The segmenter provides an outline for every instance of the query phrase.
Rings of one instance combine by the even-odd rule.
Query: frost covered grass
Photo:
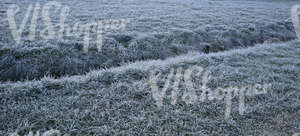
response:
[[[70,13],[66,20],[66,24],[74,25],[75,21],[83,24],[97,20],[124,19],[130,22],[124,31],[115,33],[108,32],[104,34],[104,43],[102,53],[96,52],[95,42],[91,40],[91,48],[87,54],[82,53],[83,40],[79,38],[67,37],[46,41],[37,36],[35,41],[30,41],[26,38],[30,31],[26,29],[31,25],[27,24],[22,35],[23,40],[20,44],[16,44],[11,35],[7,18],[6,11],[10,4],[16,4],[20,7],[20,11],[16,16],[16,21],[19,26],[29,5],[39,2],[41,6],[49,1],[43,0],[38,1],[32,0],[28,1],[6,0],[0,1],[0,17],[5,19],[0,20],[0,81],[20,81],[25,80],[40,79],[45,76],[58,77],[83,74],[92,70],[109,68],[122,65],[127,63],[146,60],[163,59],[185,54],[191,51],[206,53],[216,52],[252,46],[256,44],[280,42],[288,41],[296,38],[291,22],[284,21],[290,17],[290,7],[297,2],[293,1],[245,1],[241,0],[235,1],[228,0],[214,1],[200,0],[202,1],[188,0],[184,2],[177,0],[153,0],[149,1],[143,0],[138,1],[126,0],[114,0],[116,1],[104,0],[100,1],[96,0],[83,1],[79,2],[74,0],[64,0],[58,1],[64,6],[70,6]],[[59,12],[50,12],[51,22],[55,24],[59,23]],[[43,18],[39,16],[37,19],[37,33],[44,30]]]
[[[66,24],[74,25],[74,22],[86,23],[100,20],[123,19],[130,21],[123,32],[105,32],[104,37],[102,52],[98,52],[95,46],[95,40],[90,41],[90,48],[88,53],[84,53],[82,38],[67,37],[46,41],[37,36],[35,41],[29,41],[26,37],[29,33],[27,24],[24,31],[21,44],[16,44],[11,35],[6,14],[7,7],[12,4],[17,4],[22,8],[16,17],[17,25],[21,22],[29,5],[39,2],[42,6],[49,0],[29,0],[25,1],[13,0],[1,0],[0,7],[0,27],[0,135],[16,132],[22,135],[32,132],[45,132],[52,129],[59,130],[62,134],[81,135],[290,135],[300,132],[300,41],[293,41],[296,37],[292,23],[287,20],[290,16],[290,8],[298,1],[288,0],[284,1],[274,0],[213,0],[113,0],[85,0],[81,1],[71,0],[59,0],[63,5],[71,7],[71,13],[66,20]],[[232,101],[231,115],[228,119],[224,116],[226,102],[214,100],[188,104],[181,99],[187,90],[183,83],[179,83],[179,90],[177,102],[173,105],[169,96],[173,90],[168,89],[161,108],[157,106],[154,98],[150,80],[152,69],[158,69],[162,72],[157,85],[161,90],[171,70],[181,68],[185,70],[194,66],[199,66],[211,72],[211,78],[208,83],[208,88],[226,88],[230,86],[243,87],[258,84],[272,84],[266,94],[253,96],[245,98],[245,110],[244,115],[239,115],[239,101],[236,97]],[[50,12],[51,20],[54,24],[59,22],[58,12]],[[43,30],[42,18],[38,16],[37,33]],[[191,81],[199,81],[199,77],[193,75]],[[193,84],[198,88],[202,84]],[[92,33],[90,38],[96,38]]]
[[[26,134],[30,131],[44,131],[52,129],[60,130],[63,134],[86,135],[139,135],[212,135],[257,135],[261,134],[282,135],[291,135],[300,129],[300,104],[300,84],[300,42],[294,41],[278,44],[263,44],[246,49],[239,49],[223,52],[207,54],[193,53],[164,60],[143,61],[104,70],[91,71],[85,75],[66,77],[55,79],[48,77],[39,80],[0,84],[0,123],[0,135],[17,131],[21,134]],[[246,107],[244,116],[238,114],[238,99],[233,99],[232,114],[229,120],[224,119],[224,101],[214,101],[200,102],[190,105],[180,101],[175,105],[171,105],[166,97],[162,108],[158,108],[152,96],[149,80],[150,71],[155,68],[164,71],[162,77],[166,76],[171,68],[182,67],[186,68],[193,65],[197,65],[209,69],[212,73],[212,78],[208,84],[212,88],[218,87],[252,85],[258,83],[271,83],[272,87],[267,94],[250,97],[245,100]]]
[[[102,52],[98,52],[95,46],[90,49],[88,53],[84,53],[83,48],[83,43],[78,41],[69,42],[63,41],[59,41],[54,43],[38,42],[31,42],[25,43],[20,47],[11,47],[5,46],[0,49],[0,80],[5,81],[17,81],[29,79],[39,79],[45,76],[60,77],[70,75],[78,75],[83,74],[92,70],[108,68],[122,65],[126,63],[145,60],[158,59],[166,59],[166,58],[184,54],[190,51],[193,51],[203,53],[208,53],[248,47],[260,43],[267,43],[288,41],[296,38],[296,35],[290,22],[280,22],[267,26],[240,28],[216,27],[205,27],[192,30],[175,30],[171,33],[166,35],[159,34],[142,36],[126,34],[115,34],[105,39]]]

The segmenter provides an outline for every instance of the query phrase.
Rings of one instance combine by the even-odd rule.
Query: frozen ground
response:
[[[71,7],[71,12],[67,20],[68,25],[79,21],[83,24],[97,20],[118,19],[125,19],[129,21],[124,31],[104,32],[105,38],[102,52],[96,51],[94,39],[88,53],[83,53],[83,39],[71,37],[46,41],[39,37],[34,41],[28,41],[25,37],[20,44],[16,44],[11,35],[8,25],[6,11],[10,4],[17,4],[22,9],[17,18],[20,24],[29,4],[36,4],[35,0],[1,0],[0,5],[0,131],[0,135],[17,131],[21,134],[25,134],[31,131],[45,131],[51,129],[57,129],[64,133],[76,135],[116,134],[125,135],[236,135],[291,135],[296,132],[300,133],[300,84],[300,43],[294,40],[296,35],[292,24],[289,20],[291,7],[299,2],[295,1],[265,0],[261,1],[227,0],[116,0],[85,0],[81,1],[71,0],[62,0],[60,4]],[[162,77],[166,78],[167,74],[171,69],[180,67],[187,68],[194,65],[198,65],[211,70],[213,79],[208,83],[211,88],[219,87],[252,85],[258,83],[271,83],[272,87],[267,94],[246,98],[246,110],[243,116],[238,114],[238,99],[233,100],[232,114],[229,120],[224,118],[225,102],[221,101],[211,101],[199,102],[189,105],[180,100],[176,105],[170,104],[167,99],[161,109],[157,107],[153,98],[149,80],[149,74],[153,68],[158,68],[163,72]],[[59,14],[52,11],[52,21],[58,24]],[[38,28],[43,28],[43,24],[39,18]],[[185,87],[180,86],[180,98]],[[48,0],[41,0],[42,7]],[[28,30],[24,31],[23,36],[28,35]]]
[[[95,40],[91,40],[92,45],[90,51],[85,55],[82,50],[83,42],[83,38],[65,37],[64,40],[60,39],[46,41],[44,40],[36,40],[32,42],[25,39],[21,44],[16,44],[13,39],[8,28],[8,22],[5,18],[8,5],[14,3],[19,5],[22,12],[18,14],[17,22],[21,22],[29,4],[35,5],[36,2],[30,1],[9,1],[0,1],[2,9],[1,14],[4,19],[1,20],[1,37],[0,80],[5,81],[11,80],[38,79],[46,75],[56,77],[84,74],[90,70],[108,68],[122,65],[125,63],[143,60],[158,59],[163,59],[194,51],[206,53],[253,46],[258,43],[271,42],[279,42],[288,41],[296,38],[291,22],[286,21],[290,16],[290,8],[297,2],[281,1],[211,1],[204,0],[198,1],[194,0],[180,1],[148,1],[142,0],[138,1],[134,0],[110,1],[61,1],[62,5],[69,6],[71,10],[70,16],[67,17],[67,24],[74,24],[79,21],[83,24],[97,20],[118,19],[125,19],[129,21],[128,25],[124,31],[117,31],[113,33],[108,32],[104,33],[105,37],[102,54],[95,50]],[[51,12],[52,20],[54,25],[59,22],[59,12]],[[44,28],[41,18],[39,18],[38,28]],[[25,36],[29,34],[28,30],[22,35]],[[40,2],[42,7],[46,2]]]
[[[161,61],[140,62],[111,69],[92,72],[86,75],[59,79],[44,78],[43,80],[1,84],[0,107],[1,111],[0,118],[0,134],[17,131],[21,134],[39,131],[43,132],[50,129],[56,129],[64,133],[76,135],[198,135],[267,135],[290,136],[300,130],[300,106],[299,79],[300,67],[300,42],[290,42],[277,45],[262,45],[246,49],[230,51],[222,53],[213,53],[208,55],[200,54],[191,54]],[[152,96],[149,79],[149,73],[154,68],[158,68],[163,72],[162,77],[166,76],[172,68],[184,67],[185,69],[195,64],[212,71],[212,78],[208,84],[211,88],[231,86],[241,86],[267,83],[272,85],[267,94],[245,97],[245,115],[238,115],[238,99],[233,99],[231,118],[227,120],[224,117],[225,101],[198,101],[191,105],[179,99],[176,105],[170,105],[170,99],[166,99],[162,107],[158,109]],[[180,99],[185,89],[180,85]]]

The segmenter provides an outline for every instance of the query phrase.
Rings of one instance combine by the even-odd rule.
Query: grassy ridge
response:
[[[270,25],[251,27],[252,26],[244,27],[212,26],[200,27],[194,30],[176,29],[172,30],[169,34],[156,34],[143,36],[138,34],[123,34],[111,35],[106,38],[104,42],[104,46],[102,52],[98,52],[93,46],[86,55],[82,50],[83,46],[83,42],[74,41],[70,42],[66,41],[59,41],[52,43],[42,42],[38,43],[34,42],[25,43],[20,47],[2,47],[0,50],[0,81],[14,81],[39,79],[45,76],[61,77],[68,75],[79,75],[96,69],[100,69],[123,65],[124,63],[154,59],[164,59],[184,54],[190,51],[194,51],[204,53],[216,52],[252,46],[256,44],[265,42],[269,43],[287,41],[297,38],[291,22],[279,22]]]
[[[60,79],[44,78],[40,80],[10,83],[4,83],[0,85],[0,122],[6,122],[0,124],[0,135],[18,130],[20,134],[28,133],[29,129],[33,131],[55,129],[59,130],[64,133],[80,135],[106,134],[110,135],[117,134],[133,135],[138,134],[178,135],[183,134],[190,134],[199,135],[203,134],[216,135],[249,135],[268,134],[291,135],[300,129],[299,123],[300,107],[299,102],[300,92],[300,43],[296,41],[286,43],[276,44],[264,44],[246,49],[239,49],[220,53],[204,54],[194,53],[165,60],[145,61],[105,70],[93,71],[81,76],[64,77]],[[271,83],[272,87],[267,94],[246,98],[246,112],[244,116],[238,115],[238,101],[234,98],[231,117],[228,121],[224,119],[224,101],[212,101],[198,102],[190,106],[181,101],[172,106],[167,98],[162,108],[157,107],[152,96],[149,80],[150,71],[154,68],[159,68],[163,73],[162,78],[168,74],[171,68],[186,68],[196,65],[209,69],[212,73],[212,78],[207,85],[212,88],[220,87],[252,85],[258,83]],[[181,86],[179,90],[183,91],[185,87]]]

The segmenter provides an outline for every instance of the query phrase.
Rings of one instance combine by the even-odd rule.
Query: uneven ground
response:
[[[85,1],[65,0],[60,2],[72,9],[67,22],[73,25],[77,21],[84,23],[104,19],[126,19],[130,21],[125,30],[105,33],[103,52],[97,52],[94,41],[88,53],[82,52],[83,38],[68,37],[47,41],[39,37],[34,41],[29,41],[24,38],[21,44],[16,44],[12,38],[8,25],[6,11],[9,4],[18,4],[22,10],[18,15],[18,23],[22,20],[28,4],[36,4],[33,0],[17,1],[5,0],[0,2],[0,106],[0,136],[17,131],[21,134],[26,134],[30,131],[45,131],[51,129],[56,129],[64,133],[76,135],[206,135],[291,135],[300,131],[300,42],[295,41],[296,37],[292,23],[288,19],[290,15],[290,9],[297,1],[245,1],[217,0],[213,1],[203,0],[170,1],[160,0],[131,0],[103,1],[93,0]],[[234,86],[240,87],[258,84],[272,84],[267,94],[251,96],[247,96],[245,101],[246,105],[245,115],[238,115],[238,99],[234,97],[231,116],[228,120],[224,118],[225,101],[198,101],[192,104],[186,104],[181,98],[187,90],[181,82],[178,102],[174,106],[170,102],[170,98],[166,98],[162,107],[157,107],[154,100],[149,77],[152,70],[158,67],[162,72],[159,84],[164,84],[167,77],[172,68],[180,68],[187,69],[195,65],[200,66],[212,72],[212,78],[207,84],[211,88]],[[52,21],[57,24],[59,16],[52,12]],[[199,81],[199,77],[193,76],[193,81]],[[40,1],[41,6],[48,1]],[[28,35],[27,29],[22,36]],[[42,21],[38,27],[43,28]],[[200,87],[201,83],[194,86]]]
[[[236,50],[220,53],[215,53],[207,55],[201,54],[193,54],[160,61],[139,62],[116,68],[91,72],[86,75],[59,79],[44,78],[43,80],[1,84],[1,113],[0,118],[2,134],[18,130],[21,134],[30,131],[44,131],[51,128],[76,135],[93,134],[114,135],[118,134],[133,135],[143,134],[150,135],[179,135],[192,134],[197,135],[201,134],[214,135],[255,135],[266,133],[281,135],[291,135],[300,130],[300,104],[299,94],[300,84],[300,42],[291,42],[277,45],[262,45],[248,49]],[[212,78],[208,84],[210,88],[232,86],[240,86],[269,83],[273,85],[266,94],[246,97],[246,105],[245,116],[238,115],[238,101],[233,98],[232,114],[230,120],[224,118],[225,101],[213,101],[197,102],[191,105],[186,104],[180,99],[176,105],[171,105],[167,98],[161,109],[157,107],[153,98],[150,86],[149,75],[153,68],[158,68],[164,72],[163,77],[173,68],[182,66],[186,68],[195,65],[201,66],[212,71]],[[180,90],[185,91],[184,87],[180,86]]]
[[[37,33],[37,40],[31,42],[26,40],[26,36],[30,32],[26,29],[23,35],[24,39],[21,44],[15,44],[8,26],[5,9],[12,3],[17,3],[20,7],[20,12],[17,17],[17,21],[21,22],[29,4],[35,5],[36,2],[28,1],[17,1],[13,2],[9,1],[0,1],[3,8],[0,15],[4,18],[1,22],[1,37],[0,80],[3,81],[18,81],[26,79],[40,79],[46,75],[56,77],[60,77],[68,75],[76,75],[83,74],[92,70],[119,66],[129,62],[154,59],[163,59],[180,55],[192,51],[208,53],[252,46],[259,43],[288,41],[296,38],[292,23],[286,20],[290,17],[290,9],[296,2],[290,1],[277,1],[273,2],[267,1],[224,1],[190,0],[183,2],[178,0],[172,1],[125,0],[111,1],[105,0],[101,1],[95,0],[83,1],[79,2],[75,1],[61,1],[62,6],[69,6],[71,10],[70,14],[67,18],[66,24],[74,25],[77,22],[84,24],[97,20],[118,19],[125,19],[129,22],[125,30],[113,32],[105,32],[105,38],[102,53],[97,52],[95,48],[95,39],[91,40],[91,48],[87,54],[83,53],[83,38],[69,37],[47,41],[40,38],[38,32]],[[54,25],[59,22],[59,12],[53,12],[49,12]],[[41,31],[46,27],[41,18],[38,18],[38,31]],[[45,1],[41,1],[40,5],[45,5]]]

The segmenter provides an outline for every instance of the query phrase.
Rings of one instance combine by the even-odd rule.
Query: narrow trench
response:
[[[100,53],[92,49],[86,55],[81,48],[82,44],[77,44],[72,46],[56,48],[46,47],[38,49],[32,49],[28,48],[20,49],[0,49],[0,82],[12,81],[37,80],[49,75],[54,78],[59,78],[63,76],[79,75],[84,74],[92,70],[95,70],[120,66],[129,62],[142,61],[160,59],[164,59],[184,54],[190,51],[198,51],[204,53],[227,51],[233,49],[248,47],[263,43],[271,43],[284,42],[296,39],[296,34],[291,22],[278,22],[273,24],[255,28],[251,27],[238,29],[228,29],[217,33],[206,28],[201,28],[191,31],[180,31],[174,32],[169,35],[157,35],[140,38],[136,38],[130,35],[122,34],[112,36],[104,45],[102,53]]]

